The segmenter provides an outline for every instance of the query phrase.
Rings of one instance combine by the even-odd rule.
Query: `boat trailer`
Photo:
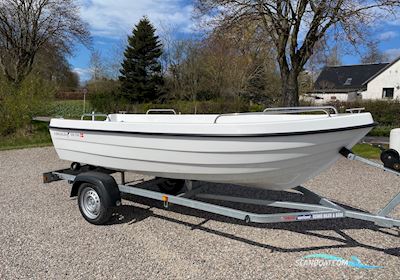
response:
[[[241,220],[247,223],[274,223],[330,219],[345,218],[350,218],[372,222],[381,227],[400,227],[400,220],[388,216],[400,202],[400,192],[395,196],[387,205],[375,214],[359,211],[349,210],[301,186],[293,189],[302,194],[306,200],[313,203],[307,203],[288,201],[266,200],[211,194],[201,193],[201,186],[195,186],[202,182],[185,180],[181,186],[175,186],[179,189],[184,186],[186,191],[173,194],[169,194],[157,191],[149,190],[148,187],[178,181],[165,178],[158,178],[133,184],[125,182],[125,172],[106,169],[100,167],[84,166],[80,167],[75,164],[71,168],[44,173],[43,177],[44,183],[49,183],[54,181],[65,180],[72,184],[71,197],[78,196],[78,206],[84,218],[92,224],[104,224],[109,220],[115,208],[121,205],[121,194],[128,194],[156,200],[163,202],[164,207],[168,209],[169,203],[183,206]],[[230,202],[281,208],[285,209],[300,210],[288,213],[261,214],[244,211],[194,199],[196,198]],[[400,176],[400,172],[386,167],[378,163],[356,155],[346,148],[342,148],[339,153],[350,160],[355,160],[398,176]],[[111,173],[121,173],[121,184],[117,184]]]

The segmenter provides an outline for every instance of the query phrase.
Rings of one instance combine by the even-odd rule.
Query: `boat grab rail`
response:
[[[175,115],[177,114],[175,110],[173,109],[150,109],[146,111],[146,115],[153,112],[169,112]]]
[[[334,114],[338,114],[338,112],[336,108],[332,106],[307,106],[305,107],[286,107],[268,108],[264,109],[264,113],[268,112],[273,113],[294,113],[315,112],[323,112],[330,116],[332,110]]]
[[[348,112],[352,114],[355,113],[360,113],[365,110],[365,107],[361,107],[357,108],[352,108],[346,109],[346,112]]]
[[[240,113],[236,113],[220,114],[215,118],[213,123],[216,124],[218,119],[221,117],[228,116],[250,115],[267,114],[275,113],[286,114],[304,113],[307,112],[322,112],[329,116],[330,118],[331,114],[331,110],[335,113],[333,114],[338,114],[338,112],[336,108],[332,106],[323,106],[315,107],[312,106],[308,107],[287,107],[267,108],[262,111],[264,112],[258,112]]]
[[[93,122],[94,120],[95,122],[95,117],[104,117],[107,119],[105,120],[111,121],[109,115],[107,114],[97,113],[94,112],[90,113],[86,113],[82,115],[81,116],[81,120],[84,120],[86,116],[87,117],[91,117]]]

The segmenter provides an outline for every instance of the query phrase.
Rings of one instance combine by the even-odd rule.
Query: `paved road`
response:
[[[263,225],[248,225],[234,220],[176,206],[170,211],[164,210],[158,202],[136,198],[123,201],[124,205],[107,226],[94,226],[85,222],[78,211],[76,199],[70,199],[68,185],[64,182],[56,182],[46,186],[41,183],[41,172],[67,167],[68,163],[58,160],[53,147],[0,152],[0,279],[312,279],[400,279],[400,236],[398,230],[378,228],[370,223],[346,219],[345,220]],[[389,198],[399,191],[399,178],[343,159],[332,168],[306,184],[311,189],[352,207],[375,211],[382,207]],[[384,267],[379,269],[362,270],[349,267],[319,267],[303,266],[302,257],[317,253],[332,254],[347,259],[356,256],[365,264]],[[237,195],[265,198],[270,194],[264,191],[209,184],[207,189],[216,193],[233,193]],[[244,209],[267,212],[271,209],[249,207]],[[130,179],[138,178],[138,175],[130,175]],[[400,210],[394,214],[400,218]]]

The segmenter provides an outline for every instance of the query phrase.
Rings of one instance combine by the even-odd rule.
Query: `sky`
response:
[[[143,16],[147,16],[158,30],[175,30],[173,35],[177,38],[189,37],[194,35],[199,32],[193,19],[193,8],[192,1],[188,0],[79,0],[82,18],[88,23],[93,39],[93,44],[92,48],[97,51],[104,57],[115,57],[119,50],[124,47],[124,43],[128,35],[130,35],[134,26]],[[380,50],[388,55],[392,60],[400,55],[400,18],[397,20],[383,20],[371,27],[374,39],[378,41]],[[89,70],[91,50],[81,45],[76,45],[74,55],[68,59],[74,71],[78,73],[82,82],[90,79],[90,70]],[[355,53],[342,56],[342,64],[356,64],[360,62],[360,57]]]
[[[92,48],[100,53],[104,57],[115,57],[116,53],[121,53],[121,47],[123,48],[128,35],[130,35],[134,26],[143,16],[147,16],[158,31],[174,29],[174,36],[181,38],[186,36],[190,36],[194,33],[197,32],[192,19],[193,4],[191,0],[86,0],[79,0],[82,19],[88,23],[91,34],[92,34],[93,44]],[[82,81],[90,79],[90,62],[91,50],[80,44],[75,47],[74,55],[68,59],[74,71],[78,73]]]

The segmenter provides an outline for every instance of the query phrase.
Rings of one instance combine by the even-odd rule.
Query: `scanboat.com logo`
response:
[[[363,264],[360,259],[355,256],[351,256],[350,260],[345,259],[334,255],[324,254],[312,254],[303,257],[303,258],[297,260],[297,265],[302,266],[324,267],[325,266],[347,266],[359,269],[376,269],[383,268],[383,266],[378,266]]]

